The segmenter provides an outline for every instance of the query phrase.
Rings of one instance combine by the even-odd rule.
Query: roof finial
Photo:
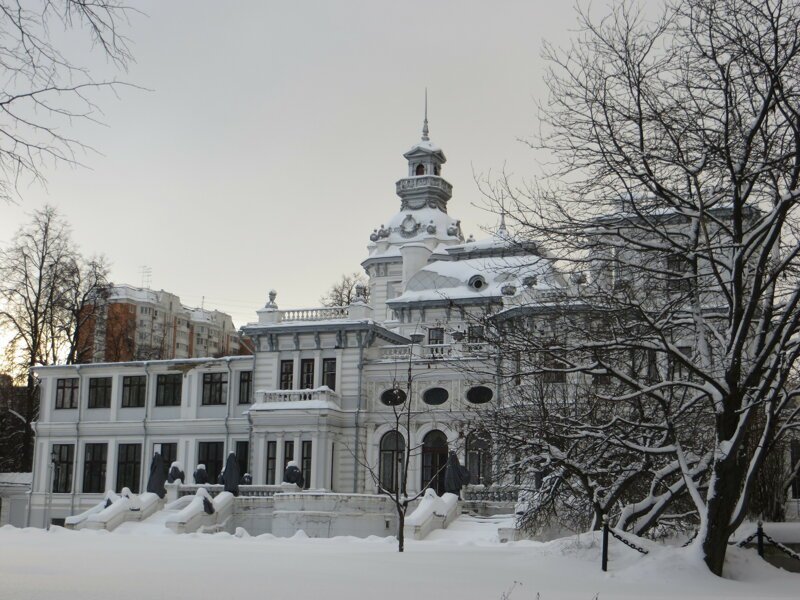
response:
[[[427,114],[427,86],[425,89],[425,103],[424,122],[422,132],[422,141],[429,141],[429,132]]]

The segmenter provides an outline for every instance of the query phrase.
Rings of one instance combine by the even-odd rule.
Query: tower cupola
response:
[[[441,177],[442,166],[447,160],[442,150],[430,140],[427,113],[427,91],[425,97],[425,112],[421,140],[403,155],[408,161],[408,176],[396,182],[396,192],[401,199],[403,209],[437,208],[443,212],[447,212],[447,202],[452,196],[452,185]]]

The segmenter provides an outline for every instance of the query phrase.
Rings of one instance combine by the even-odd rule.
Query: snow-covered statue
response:
[[[185,474],[182,469],[182,465],[179,461],[175,461],[171,463],[167,479],[168,483],[172,484],[178,481],[182,483],[186,481]]]
[[[470,480],[470,474],[468,469],[461,465],[455,452],[450,450],[445,471],[444,482],[445,492],[459,495],[462,487],[469,484]]]
[[[240,484],[243,485],[251,485],[252,483],[252,477],[250,473],[244,473],[244,474],[241,479]]]
[[[301,471],[295,461],[290,461],[285,471],[283,479],[284,483],[296,484],[297,486],[302,488],[305,482]]]
[[[195,484],[204,485],[209,483],[209,478],[204,464],[198,464],[196,469],[193,474]]]

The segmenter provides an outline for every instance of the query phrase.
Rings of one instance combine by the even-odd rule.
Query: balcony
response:
[[[257,390],[255,394],[257,403],[275,403],[298,402],[310,402],[317,401],[338,403],[339,397],[335,392],[326,386],[323,386],[319,388],[296,390]]]
[[[324,307],[278,310],[278,321],[320,321],[342,319],[347,319],[349,315],[349,307],[345,306],[339,306],[335,307]]]
[[[408,361],[412,350],[414,360],[441,360],[483,357],[488,356],[488,345],[482,342],[453,342],[455,343],[443,344],[403,345],[381,346],[380,360],[389,361]]]
[[[442,178],[438,176],[416,176],[402,179],[396,182],[396,191],[398,194],[402,191],[419,188],[432,187],[443,190],[448,195],[452,194],[452,185]]]

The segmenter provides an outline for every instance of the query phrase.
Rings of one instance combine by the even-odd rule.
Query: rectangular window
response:
[[[692,266],[689,260],[682,256],[675,255],[667,258],[666,262],[667,276],[667,280],[666,285],[668,293],[685,293],[691,291],[692,285],[692,275],[691,270]]]
[[[334,392],[336,388],[336,358],[326,358],[322,360],[322,385],[328,387]]]
[[[216,484],[223,467],[224,442],[198,442],[198,464],[202,464],[206,466],[206,471],[209,477],[209,483]]]
[[[88,408],[110,408],[112,383],[112,377],[97,377],[89,379],[88,404]]]
[[[83,493],[101,493],[105,492],[107,461],[107,443],[89,443],[84,446]]]
[[[227,389],[227,373],[203,373],[202,405],[221,405],[226,403]]]
[[[314,359],[301,359],[300,384],[300,389],[309,389],[314,388]]]
[[[280,390],[289,390],[293,389],[293,376],[294,360],[282,360],[280,363]]]
[[[52,447],[52,484],[51,489],[53,493],[70,493],[72,488],[72,479],[74,455],[74,444],[53,444]]]
[[[130,407],[145,407],[146,378],[143,374],[138,376],[127,376],[123,377],[122,394],[122,401],[121,405],[123,408]]]
[[[283,470],[285,472],[289,462],[294,460],[294,441],[285,441],[284,444]],[[283,477],[283,472],[282,472],[280,477]]]
[[[309,439],[301,442],[301,463],[300,467],[304,480],[304,489],[309,489],[311,476],[312,452],[312,443]]]
[[[239,378],[239,404],[249,404],[253,401],[251,399],[252,393],[252,379],[253,371],[241,371]]]
[[[178,373],[176,374],[160,374],[157,376],[156,395],[156,406],[180,406],[181,402],[182,375]]]
[[[65,378],[63,379],[57,379],[56,388],[55,409],[73,409],[78,407],[78,396],[79,378]]]
[[[440,345],[444,343],[444,328],[430,328],[428,331],[428,345]]]
[[[542,381],[546,383],[566,383],[566,373],[562,371],[554,371],[547,371],[542,373]],[[548,353],[544,355],[543,368],[548,369],[566,369],[567,365],[554,356]]]
[[[163,460],[164,474],[167,478],[170,466],[173,462],[177,460],[177,443],[155,443],[153,446],[153,454],[158,453],[160,454]]]
[[[235,445],[235,451],[240,473],[242,477],[245,473],[249,473],[249,441],[237,441]]]
[[[467,333],[467,342],[473,344],[482,343],[484,340],[484,330],[483,326],[469,326]]]
[[[116,491],[119,492],[125,487],[129,488],[132,492],[138,494],[140,490],[141,468],[141,444],[118,444],[117,472]]]
[[[276,479],[276,460],[277,442],[273,441],[267,441],[266,464],[266,485],[274,485],[280,483]]]

